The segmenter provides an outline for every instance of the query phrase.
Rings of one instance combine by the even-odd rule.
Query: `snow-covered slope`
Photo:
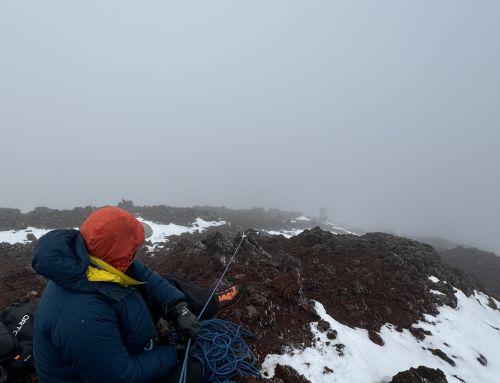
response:
[[[292,230],[262,230],[265,232],[272,235],[282,235],[286,238],[290,238],[303,232],[305,230],[301,229],[296,229]]]
[[[287,229],[275,230],[262,230],[262,231],[272,235],[282,235],[287,238],[290,238],[294,236],[298,235],[306,229],[304,227],[310,228],[312,226],[308,223],[312,221],[312,220],[304,216],[302,216],[290,222],[297,223],[297,221],[302,221],[300,223],[300,227]],[[359,234],[338,224],[333,223],[329,222],[324,222],[326,223],[322,223],[322,228],[329,231],[334,234],[346,234],[359,235]]]
[[[209,227],[225,225],[227,223],[224,221],[206,221],[198,217],[191,226],[184,226],[173,224],[160,224],[150,221],[139,218],[140,221],[148,224],[153,230],[153,235],[149,239],[152,243],[156,243],[165,242],[169,236],[176,235],[180,235],[184,233],[188,233],[201,232],[205,231]]]
[[[308,217],[301,215],[303,216],[300,216],[294,219],[297,221],[310,221],[312,220]]]
[[[268,378],[272,377],[277,364],[290,366],[313,383],[347,382],[354,383],[373,383],[388,382],[397,372],[422,365],[440,369],[444,372],[449,382],[486,383],[496,383],[500,381],[500,310],[490,306],[492,301],[500,308],[500,303],[479,292],[468,298],[461,290],[455,290],[458,304],[456,309],[446,306],[440,307],[438,316],[425,315],[425,320],[413,325],[431,333],[422,340],[418,340],[406,329],[399,333],[391,324],[384,325],[379,332],[385,344],[381,347],[369,340],[367,330],[345,326],[334,319],[335,312],[327,313],[322,304],[315,301],[315,310],[322,320],[327,322],[330,327],[326,332],[324,326],[319,327],[317,322],[311,323],[311,331],[315,340],[314,346],[302,350],[292,349],[281,355],[268,355],[263,365],[263,375]],[[432,281],[439,281],[433,276]]]
[[[51,230],[49,229],[42,229],[31,227],[21,230],[16,230],[0,231],[0,243],[5,242],[11,244],[20,243],[24,243],[29,242],[28,235],[31,234],[35,236],[38,239],[45,234]]]
[[[153,230],[153,235],[149,240],[154,245],[150,249],[162,243],[168,242],[168,236],[177,236],[186,233],[201,233],[210,227],[226,225],[231,223],[223,220],[215,221],[207,221],[200,218],[196,218],[193,224],[189,226],[185,226],[172,223],[168,224],[164,224],[158,223],[138,217],[140,221],[149,224]],[[33,227],[29,227],[22,230],[0,231],[0,243],[5,242],[12,244],[29,242],[28,235],[31,233],[38,239],[52,229],[41,229]],[[282,235],[288,238],[295,236],[303,232],[306,226],[309,228],[309,223],[313,220],[304,216],[300,216],[291,222],[300,222],[299,227],[287,229],[263,230],[262,231],[272,235]],[[324,224],[326,229],[335,234],[351,234],[358,235],[358,234],[337,224],[327,222]]]
[[[186,233],[204,232],[203,231],[210,227],[228,224],[224,221],[206,221],[200,218],[196,218],[195,222],[190,226],[184,226],[173,224],[160,224],[150,221],[138,217],[139,221],[149,224],[153,230],[153,235],[149,240],[154,244],[162,243],[168,241],[168,236],[179,235]],[[42,229],[31,227],[27,228],[22,230],[0,231],[0,243],[5,242],[12,244],[29,242],[28,235],[33,234],[38,239],[53,229]]]
[[[150,249],[151,250],[159,244],[167,242],[169,236],[177,236],[186,233],[190,233],[201,232],[205,231],[209,227],[219,226],[227,224],[225,221],[206,221],[200,218],[196,218],[195,222],[190,226],[184,226],[173,224],[159,224],[151,221],[145,220],[139,217],[138,219],[142,222],[147,223],[153,230],[153,234],[148,240],[154,244]]]
[[[339,225],[339,224],[328,222],[327,221],[326,225],[330,226],[330,230],[332,233],[339,234],[347,234],[358,235],[361,233],[357,233],[352,230],[353,229],[348,229]]]

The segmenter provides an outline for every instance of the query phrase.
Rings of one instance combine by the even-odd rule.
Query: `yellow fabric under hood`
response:
[[[86,272],[87,278],[90,282],[106,282],[117,283],[126,286],[132,286],[145,284],[130,277],[125,274],[104,261],[96,257],[89,255],[91,260],[94,265],[89,265]]]

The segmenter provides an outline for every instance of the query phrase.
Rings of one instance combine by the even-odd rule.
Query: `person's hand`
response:
[[[187,345],[187,339],[182,335],[172,330],[163,334],[159,334],[157,341],[157,345],[162,346],[169,346],[174,347],[176,351],[182,353],[186,351]]]
[[[196,337],[200,331],[201,327],[199,322],[197,318],[187,307],[187,302],[180,302],[175,305],[169,310],[169,316],[174,320],[175,324],[176,330],[182,333],[186,333],[194,342],[196,339]]]

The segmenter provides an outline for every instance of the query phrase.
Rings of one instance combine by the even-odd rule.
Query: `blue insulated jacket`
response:
[[[153,340],[156,334],[155,324],[144,300],[136,289],[113,283],[89,282],[85,273],[90,262],[84,241],[78,230],[53,230],[40,239],[34,251],[33,269],[50,280],[43,294],[37,310],[34,333],[34,361],[40,383],[71,382],[109,383],[116,382],[148,382],[158,380],[177,363],[176,349],[169,346],[154,347]],[[185,299],[184,295],[158,274],[136,260],[130,268],[134,278],[145,283],[152,300],[156,304],[165,303],[169,305]]]

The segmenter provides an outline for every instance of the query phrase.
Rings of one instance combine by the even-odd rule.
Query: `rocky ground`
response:
[[[377,332],[384,323],[391,323],[400,328],[411,328],[417,338],[426,336],[417,328],[412,328],[412,324],[423,318],[423,313],[437,314],[437,306],[444,304],[454,306],[456,302],[451,286],[443,283],[435,284],[428,279],[428,275],[433,275],[452,284],[470,294],[477,286],[474,280],[450,268],[441,262],[438,256],[430,246],[403,238],[380,233],[371,233],[360,237],[351,235],[335,235],[315,227],[293,238],[276,237],[250,232],[226,280],[228,284],[244,284],[250,293],[244,303],[224,316],[228,319],[242,323],[257,335],[253,345],[260,363],[268,353],[281,353],[285,346],[299,346],[310,345],[311,339],[308,323],[319,320],[311,306],[311,299],[321,301],[329,313],[334,311],[336,320],[351,326],[369,329],[370,340],[377,344],[383,342]],[[220,233],[215,233],[200,241],[190,244],[185,240],[179,241],[172,250],[153,256],[143,255],[145,261],[157,270],[166,273],[174,273],[208,287],[223,267],[221,258],[227,260],[239,237],[230,238]],[[430,294],[430,288],[440,290],[444,295]],[[331,335],[333,342],[336,334],[332,331]]]
[[[249,293],[236,308],[223,314],[224,318],[242,324],[256,334],[256,338],[249,340],[260,364],[268,353],[281,353],[285,346],[303,347],[311,344],[309,323],[318,320],[311,304],[311,299],[321,301],[329,312],[334,312],[337,320],[345,324],[370,330],[370,339],[377,344],[383,342],[377,332],[387,321],[400,328],[409,328],[426,313],[436,314],[439,304],[455,305],[453,290],[449,285],[441,284],[437,286],[427,278],[432,275],[447,281],[469,293],[477,286],[473,280],[443,264],[431,247],[411,240],[380,233],[371,233],[361,237],[350,235],[335,235],[315,227],[289,240],[281,236],[269,236],[250,231],[226,279],[226,284],[244,284]],[[145,262],[161,273],[179,275],[206,287],[211,286],[222,271],[240,238],[215,232],[200,240],[179,238],[170,249],[139,255]],[[29,268],[31,245],[2,246],[4,266],[0,275],[3,288],[0,297],[0,307],[21,299],[37,299],[44,284],[43,279],[35,275]],[[286,369],[280,369],[271,382],[291,381]],[[429,288],[440,290],[444,295],[429,294]],[[414,328],[415,337],[425,337],[424,333]],[[331,331],[332,342],[335,342],[335,332]]]
[[[309,324],[319,319],[310,300],[317,300],[343,324],[369,330],[369,338],[376,344],[384,344],[378,330],[386,323],[391,323],[398,329],[408,328],[417,339],[425,338],[426,332],[412,326],[426,314],[437,314],[439,305],[457,305],[452,285],[469,294],[480,287],[475,279],[445,264],[431,246],[412,240],[381,233],[370,233],[361,236],[349,235],[336,235],[316,227],[288,239],[282,236],[272,236],[256,230],[246,230],[247,237],[225,280],[225,285],[242,284],[247,288],[247,296],[234,309],[222,313],[220,317],[242,324],[257,336],[248,340],[257,357],[259,365],[269,353],[282,353],[286,347],[307,347],[313,342]],[[142,251],[138,257],[160,273],[178,275],[208,288],[214,284],[242,236],[234,224],[232,230],[214,231],[200,234],[171,237],[168,247],[158,248],[152,252]],[[0,272],[0,309],[18,300],[37,300],[46,282],[31,271],[30,264],[34,241],[26,244],[0,244],[0,257],[2,261]],[[409,370],[394,377],[393,383],[434,382],[446,382],[446,378],[439,371],[422,368]],[[270,382],[308,382],[288,367],[279,367]],[[85,208],[57,221],[63,227],[77,226],[82,218],[92,210]],[[140,211],[142,217],[162,222],[168,214],[168,208],[162,211],[144,209]],[[319,323],[335,343],[336,334],[327,323]],[[430,274],[451,284],[435,283],[429,280]],[[221,219],[220,212],[207,215],[205,219]],[[281,221],[294,218],[275,212]],[[189,219],[176,211],[178,222]],[[441,291],[442,295],[430,293],[430,289]],[[16,381],[33,381],[33,376]],[[436,353],[446,354],[439,349]]]
[[[238,210],[222,207],[200,206],[185,208],[161,205],[151,206],[135,206],[132,201],[122,200],[117,206],[140,216],[145,219],[166,224],[173,223],[178,225],[189,226],[199,217],[207,221],[226,221],[237,228],[244,229],[254,228],[274,230],[280,229],[303,228],[311,228],[311,222],[297,221],[293,219],[302,215],[300,212],[288,212],[276,209],[265,210],[261,208],[246,209]],[[0,208],[0,231],[24,229],[30,226],[40,228],[50,228],[79,227],[86,217],[98,207],[87,206],[66,210],[51,209],[46,207],[38,207],[28,213],[23,213],[18,209]],[[319,224],[319,220],[312,223]]]

